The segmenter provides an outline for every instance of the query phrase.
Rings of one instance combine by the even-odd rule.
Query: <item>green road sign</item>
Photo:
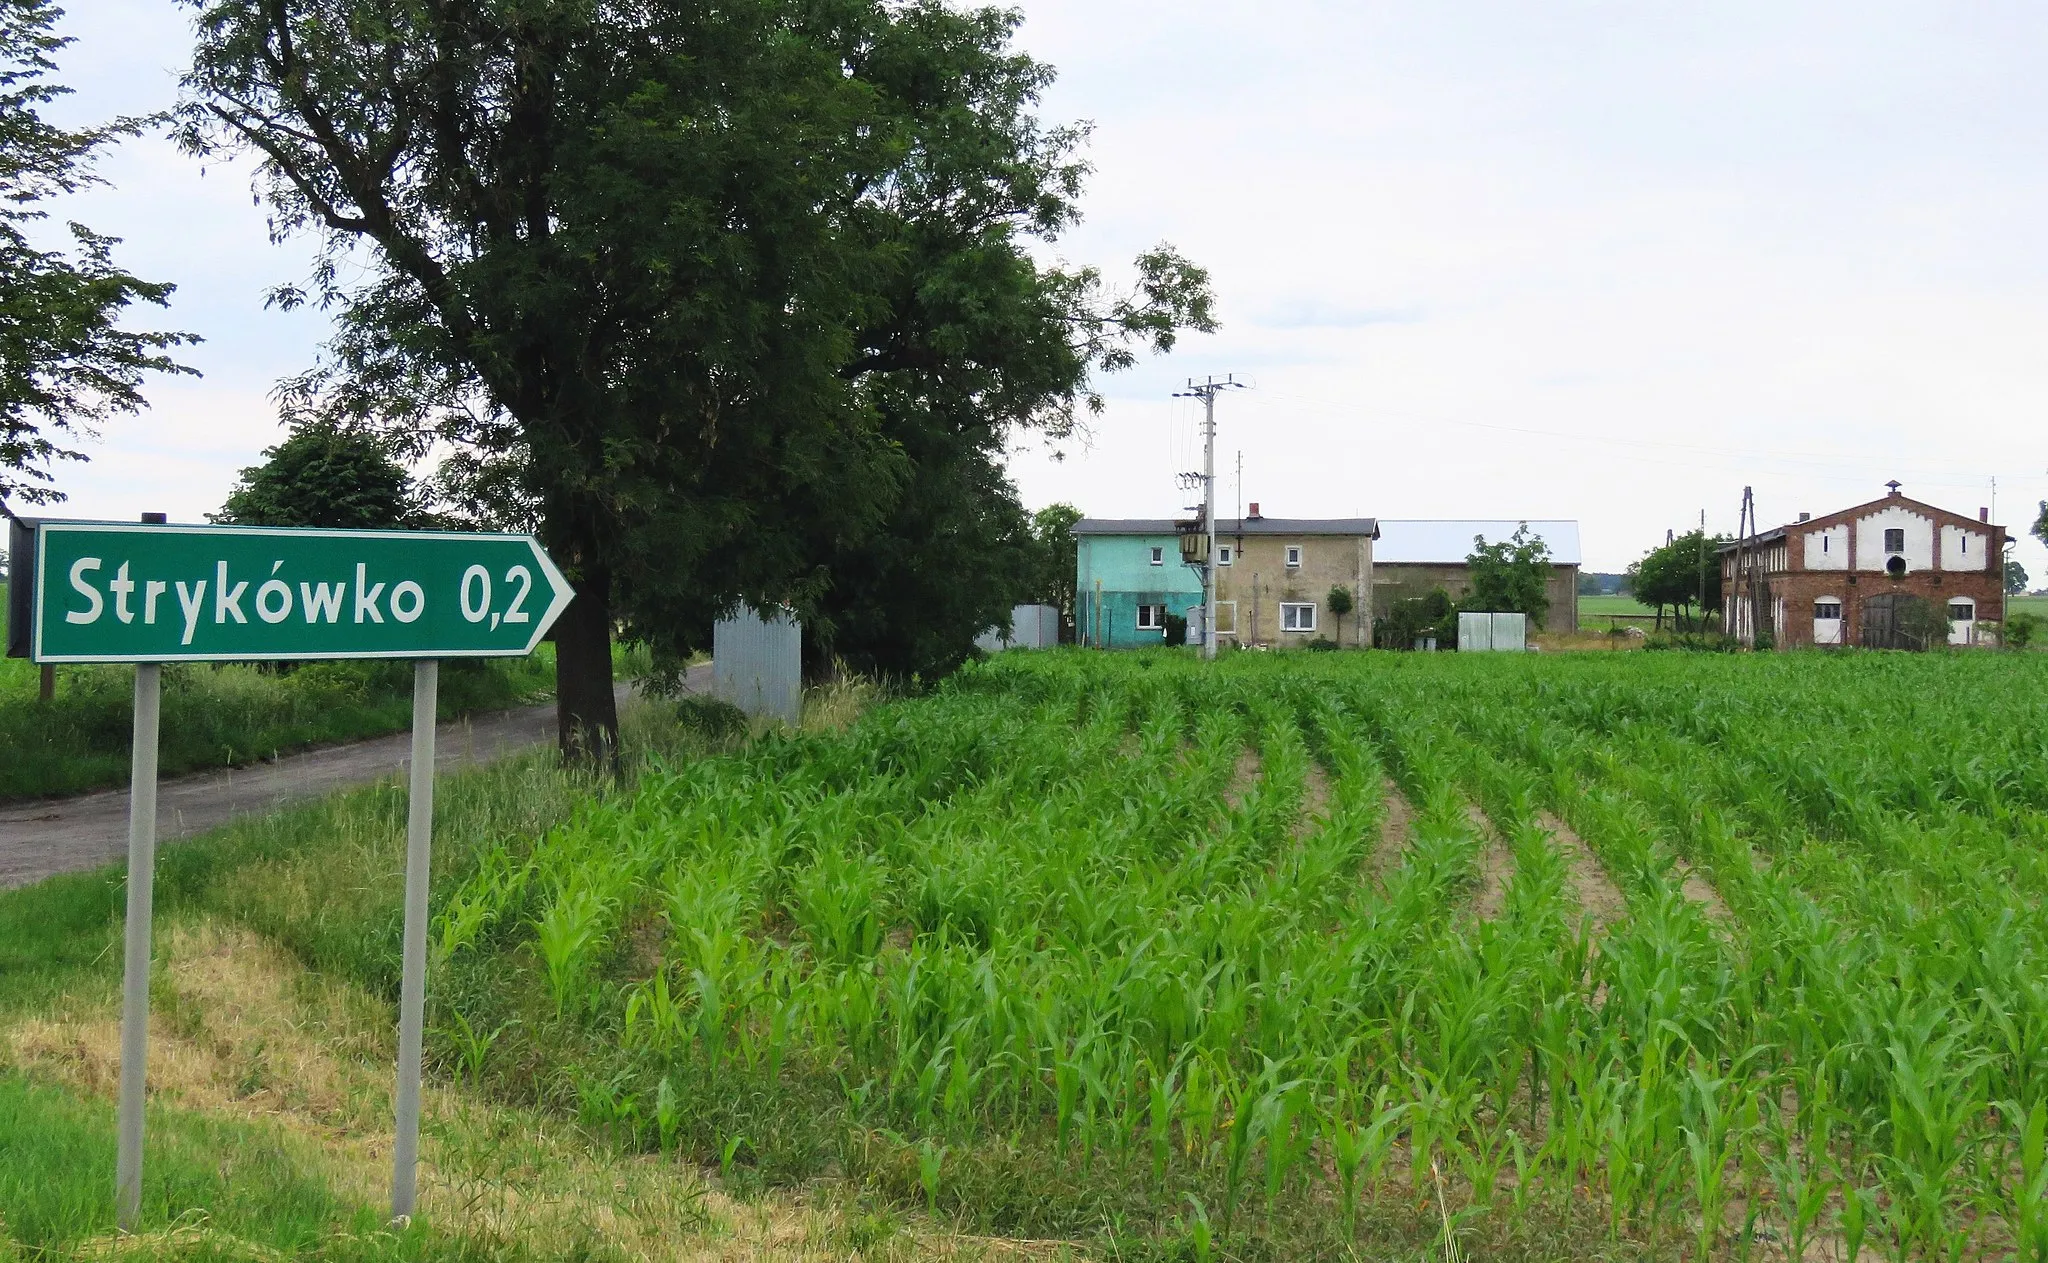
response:
[[[571,587],[530,536],[468,533],[175,526],[43,521],[36,527],[30,657],[42,662],[132,662],[520,656],[531,652],[573,596]]]

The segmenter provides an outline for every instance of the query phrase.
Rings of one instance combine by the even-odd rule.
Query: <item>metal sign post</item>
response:
[[[410,1217],[415,1205],[424,1020],[426,949],[439,659],[456,657],[511,657],[529,654],[569,603],[574,590],[529,536],[441,532],[337,531],[44,521],[16,526],[8,652],[44,663],[87,662],[136,664],[116,1193],[118,1226],[127,1233],[138,1226],[141,1200],[161,671],[162,662],[401,658],[415,660],[392,1201],[394,1219]]]
[[[395,1220],[411,1217],[415,1203],[424,1019],[426,945],[434,779],[438,662],[427,658],[416,663],[410,776],[398,1060],[396,1090],[392,1215]]]
[[[158,760],[161,687],[161,666],[144,662],[135,667],[128,871],[124,933],[124,969],[118,1121],[117,1224],[122,1232],[134,1232],[139,1219],[144,1118]]]

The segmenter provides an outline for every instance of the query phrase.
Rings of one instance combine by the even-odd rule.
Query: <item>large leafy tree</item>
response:
[[[419,496],[407,471],[373,434],[316,420],[296,426],[285,441],[264,451],[264,463],[243,469],[221,512],[210,516],[218,523],[337,529],[388,529],[420,523],[422,516]]]
[[[1474,536],[1475,548],[1466,558],[1471,585],[1463,605],[1470,610],[1525,613],[1536,627],[1543,627],[1549,604],[1547,585],[1553,568],[1547,544],[1523,522],[1509,539],[1490,543],[1482,536]]]
[[[1691,615],[1704,590],[1705,605],[1700,614],[1720,608],[1722,601],[1722,580],[1719,550],[1727,537],[1720,535],[1706,536],[1696,530],[1675,537],[1630,566],[1627,574],[1629,590],[1640,603],[1656,608],[1660,626],[1665,608],[1672,607],[1676,623],[1681,613]]]
[[[992,475],[1006,434],[1020,425],[1070,430],[1094,372],[1128,365],[1136,345],[1171,346],[1176,328],[1210,326],[1206,277],[1165,248],[1142,257],[1134,291],[1112,295],[1094,271],[1051,268],[1036,246],[1072,222],[1085,167],[1073,156],[1080,132],[1042,127],[1032,114],[1050,71],[1010,48],[1016,15],[922,0],[734,0],[716,6],[673,0],[191,0],[200,33],[182,114],[192,150],[253,149],[277,234],[318,235],[324,259],[307,285],[280,288],[279,302],[322,301],[338,311],[338,331],[321,366],[293,385],[296,403],[371,420],[448,452],[442,491],[499,520],[535,524],[578,592],[556,635],[564,747],[608,748],[616,730],[608,638],[620,622],[672,655],[692,647],[735,602],[791,604],[843,650],[905,630],[866,599],[975,538],[1003,537],[1014,495]]]
[[[67,131],[42,117],[47,105],[70,90],[49,81],[54,55],[70,41],[52,33],[63,11],[48,0],[0,0],[0,513],[11,500],[35,506],[63,500],[54,483],[54,464],[88,459],[78,444],[96,437],[96,427],[114,414],[137,412],[143,404],[140,387],[147,372],[189,372],[170,357],[172,347],[197,340],[185,334],[123,330],[118,322],[135,303],[166,305],[173,286],[143,281],[116,267],[111,254],[116,241],[72,221],[63,234],[38,232],[46,201],[100,183],[91,166],[97,152],[112,141],[137,133],[148,120],[122,118],[101,126]],[[37,237],[69,237],[65,243]]]

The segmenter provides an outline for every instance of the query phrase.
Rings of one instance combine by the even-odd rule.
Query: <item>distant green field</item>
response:
[[[1612,615],[1654,615],[1655,610],[1640,603],[1631,595],[1581,595],[1578,599],[1578,606],[1581,617]]]
[[[2048,596],[2021,596],[2007,597],[2007,614],[2026,613],[2039,617],[2048,618]]]

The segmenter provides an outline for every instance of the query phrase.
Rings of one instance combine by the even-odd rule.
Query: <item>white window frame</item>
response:
[[[1317,631],[1317,605],[1313,602],[1281,602],[1280,607],[1281,631],[1292,633],[1312,633]],[[1299,624],[1299,613],[1302,609],[1307,611],[1307,622],[1305,626]],[[1290,615],[1295,619],[1294,625],[1290,625]]]
[[[1153,566],[1162,566],[1164,563],[1164,550],[1163,546],[1152,546],[1150,550],[1150,560],[1149,564]]]
[[[1844,613],[1844,603],[1840,598],[1830,595],[1815,597],[1813,619],[1814,641],[1815,645],[1839,646],[1846,642]],[[1832,607],[1836,612],[1834,618],[1823,618],[1818,611],[1823,605]]]
[[[1956,597],[1944,602],[1944,611],[1952,625],[1946,642],[1952,645],[1967,645],[1972,643],[1977,607],[1975,599],[1967,597]],[[1954,612],[1957,605],[1967,605],[1970,612],[1968,618],[1958,618]]]
[[[1234,562],[1235,553],[1232,546],[1228,544],[1218,544],[1218,565],[1223,566],[1231,566]]]
[[[1165,631],[1164,621],[1166,606],[1161,604],[1140,603],[1136,608],[1136,617],[1135,630],[1140,631]],[[1157,621],[1147,622],[1148,615],[1154,617]]]
[[[1302,545],[1285,545],[1285,565],[1289,568],[1299,568],[1303,565],[1304,550]]]
[[[1901,527],[1883,527],[1884,553],[1903,553],[1905,549],[1905,530]],[[1897,546],[1892,545],[1894,535],[1898,541]]]

